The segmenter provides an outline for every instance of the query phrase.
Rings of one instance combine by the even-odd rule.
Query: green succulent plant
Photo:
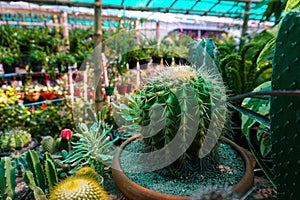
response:
[[[83,166],[89,165],[93,167],[101,176],[106,177],[104,167],[111,164],[114,152],[115,152],[113,148],[114,140],[110,140],[109,134],[113,128],[107,124],[103,122],[96,122],[90,127],[83,123],[79,123],[78,127],[80,131],[73,136],[79,140],[72,142],[72,151],[68,154],[63,162],[71,164],[72,169],[69,173],[73,173]]]
[[[31,134],[25,130],[23,130],[19,128],[13,128],[13,129],[6,131],[0,136],[0,140],[1,148],[4,149],[18,149],[26,146],[31,142],[32,138],[31,139]]]

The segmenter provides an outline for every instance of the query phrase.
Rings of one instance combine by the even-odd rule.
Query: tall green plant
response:
[[[0,180],[1,178],[0,185],[0,189],[1,199],[12,198],[16,195],[15,189],[16,185],[16,176],[15,169],[12,164],[11,159],[8,157],[2,157],[0,163]]]
[[[298,187],[300,184],[300,147],[297,142],[300,141],[300,125],[300,97],[285,97],[275,96],[271,98],[271,104],[270,113],[272,136],[271,135],[272,147],[272,157],[274,162],[275,180],[277,187],[279,199],[300,199],[300,191]],[[300,84],[299,80],[300,72],[300,46],[298,45],[300,41],[299,37],[300,31],[300,10],[292,10],[286,14],[280,24],[280,26],[276,40],[275,51],[273,62],[272,83],[272,90],[300,90]]]

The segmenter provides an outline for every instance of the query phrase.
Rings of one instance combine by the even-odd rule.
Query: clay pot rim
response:
[[[132,141],[140,137],[141,135],[140,133],[129,138],[124,142],[120,146],[120,147],[114,156],[112,166],[112,176],[117,186],[125,197],[129,199],[136,200],[190,200],[198,197],[188,196],[178,196],[156,192],[152,190],[143,187],[139,185],[130,179],[125,175],[121,169],[120,163],[119,161],[120,155],[124,147]],[[235,185],[231,189],[231,193],[238,195],[243,195],[247,193],[253,186],[254,180],[254,172],[251,160],[246,150],[241,147],[229,139],[224,137],[219,138],[224,142],[228,144],[236,150],[241,156],[244,162],[246,168],[245,173],[241,180]]]

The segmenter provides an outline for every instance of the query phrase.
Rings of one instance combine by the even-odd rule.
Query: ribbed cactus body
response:
[[[2,199],[6,199],[8,197],[12,198],[15,196],[16,178],[15,170],[9,157],[2,157],[0,163],[0,180],[1,178],[0,185],[0,193],[2,197]]]
[[[218,77],[218,52],[212,40],[208,39],[204,39],[191,44],[189,55],[189,60],[194,66],[180,66],[168,67],[156,73],[148,79],[146,79],[144,84],[137,92],[136,101],[139,106],[140,114],[139,124],[143,126],[141,134],[143,135],[145,143],[149,145],[154,150],[160,150],[175,140],[179,143],[175,153],[182,155],[173,164],[176,168],[189,169],[193,168],[192,163],[197,163],[200,156],[206,154],[208,159],[200,159],[202,169],[215,166],[211,162],[217,162],[217,156],[216,145],[209,154],[199,151],[204,145],[209,127],[211,122],[212,116],[211,108],[219,101],[226,99],[226,92],[221,83],[221,77]],[[216,121],[224,122],[226,117],[226,108],[219,105],[224,114],[219,114],[216,108],[214,115],[218,116]],[[214,129],[210,137],[213,141],[217,137],[219,129]],[[161,156],[166,158],[172,156],[172,152],[164,152],[169,155]]]
[[[300,199],[300,192],[299,188],[300,184],[300,147],[299,143],[300,139],[300,97],[292,96],[273,96],[271,99],[271,106],[270,110],[271,124],[272,156],[275,167],[275,181],[277,185],[279,199]],[[273,62],[272,81],[272,90],[300,90],[300,11],[291,11],[285,15],[281,23],[277,37]]]
[[[95,179],[88,177],[78,175],[76,176],[67,178],[55,186],[53,190],[51,190],[49,200],[108,200],[110,199],[108,195]]]
[[[31,134],[28,132],[27,131],[16,128],[14,129],[12,129],[3,133],[0,138],[1,144],[1,148],[4,149],[18,149],[27,146],[31,141]]]
[[[47,136],[43,138],[41,142],[41,143],[43,150],[43,151],[48,152],[52,154],[56,151],[56,143],[55,139],[51,136]]]

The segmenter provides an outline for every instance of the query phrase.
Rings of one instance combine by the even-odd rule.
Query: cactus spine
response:
[[[98,200],[108,200],[110,199],[108,195],[95,179],[81,175],[77,175],[73,177],[68,177],[58,184],[50,191],[50,195],[49,200],[66,200],[64,199],[73,200],[93,200],[91,199]]]
[[[16,128],[14,129],[12,129],[3,133],[0,138],[1,144],[1,148],[4,149],[18,149],[27,146],[31,141],[31,134],[28,132],[27,131]]]
[[[275,180],[277,187],[279,199],[300,199],[300,192],[299,188],[300,182],[300,147],[298,143],[300,140],[300,97],[291,96],[273,96],[271,99],[271,106],[270,110],[271,128],[272,132],[271,136],[272,146],[272,156],[274,164],[275,175]],[[300,33],[300,11],[294,10],[286,14],[282,20],[280,26],[276,41],[275,53],[273,61],[272,82],[272,90],[300,90],[300,41],[299,37]]]
[[[16,178],[15,170],[9,157],[2,157],[0,163],[0,190],[2,198],[4,199],[8,197],[12,198],[15,196]]]

